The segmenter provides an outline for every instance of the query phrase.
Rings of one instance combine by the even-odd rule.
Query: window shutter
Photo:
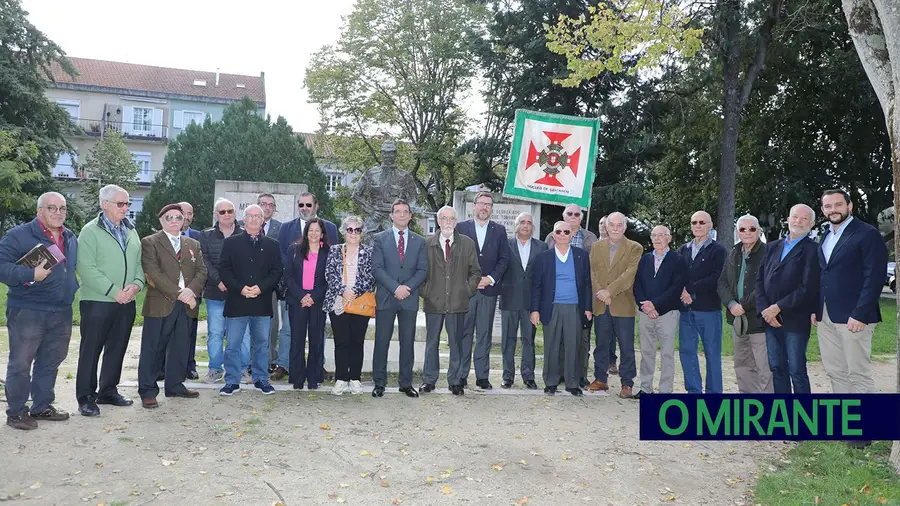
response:
[[[152,122],[151,129],[153,137],[159,138],[163,138],[163,113],[162,109],[154,108],[152,116]]]
[[[183,111],[179,110],[173,110],[173,127],[178,130],[184,129],[183,118]]]
[[[122,107],[123,112],[122,115],[122,133],[126,135],[131,134],[133,129],[134,113],[133,106],[126,105]]]

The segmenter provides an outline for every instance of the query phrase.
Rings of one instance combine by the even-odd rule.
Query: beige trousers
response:
[[[758,333],[739,335],[732,328],[732,335],[734,347],[734,365],[739,392],[748,394],[765,393],[774,393],[773,376],[768,363],[768,357],[765,333]]]
[[[872,393],[876,391],[872,370],[871,345],[875,324],[867,324],[863,330],[855,333],[849,331],[846,324],[836,324],[828,317],[827,304],[823,311],[823,320],[817,324],[817,334],[823,365],[831,381],[833,393]]]

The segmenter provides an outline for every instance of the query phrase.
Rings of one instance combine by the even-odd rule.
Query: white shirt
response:
[[[484,224],[483,226],[479,225],[477,220],[473,220],[477,242],[478,242],[479,250],[483,249],[486,238],[487,229],[488,227],[489,221]]]
[[[833,224],[830,225],[831,231],[827,236],[823,242],[822,245],[823,254],[828,264],[834,248],[849,224],[853,219],[852,215],[845,221],[836,232]]]
[[[516,240],[523,270],[526,271],[530,255],[531,243],[530,237],[524,244],[517,237]]]
[[[181,240],[181,235],[172,235],[165,231],[164,231],[173,247],[175,251],[176,255],[180,252],[181,246],[180,244]],[[183,274],[179,269],[179,288],[184,289],[185,285]]]
[[[562,262],[564,263],[566,262],[571,251],[571,245],[567,250],[565,254],[560,253],[559,249],[556,247],[554,247],[554,250],[558,259]]]
[[[440,237],[441,247],[444,252],[446,262],[447,258],[447,250],[446,248],[448,238],[449,240],[449,244],[451,248],[454,243],[454,238],[455,234],[452,234],[448,237],[444,237],[441,233]]]

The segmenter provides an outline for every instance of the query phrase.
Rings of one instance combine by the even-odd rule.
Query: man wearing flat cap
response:
[[[207,273],[198,241],[180,233],[185,216],[179,204],[169,204],[162,208],[158,215],[162,230],[142,239],[142,264],[148,288],[142,312],[144,320],[138,376],[139,382],[138,390],[144,408],[156,408],[158,404],[156,398],[159,392],[156,380],[161,365],[157,363],[161,354],[165,356],[165,397],[197,398],[200,393],[186,388],[183,383],[186,376],[190,342],[190,318],[197,318],[199,310],[197,299],[205,284]]]

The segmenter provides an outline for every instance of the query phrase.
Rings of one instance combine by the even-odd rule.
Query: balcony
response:
[[[72,118],[73,128],[72,135],[83,137],[89,137],[102,138],[103,133],[114,130],[123,133],[125,139],[152,142],[158,142],[163,143],[167,142],[168,126],[145,123],[114,121],[80,118]]]

